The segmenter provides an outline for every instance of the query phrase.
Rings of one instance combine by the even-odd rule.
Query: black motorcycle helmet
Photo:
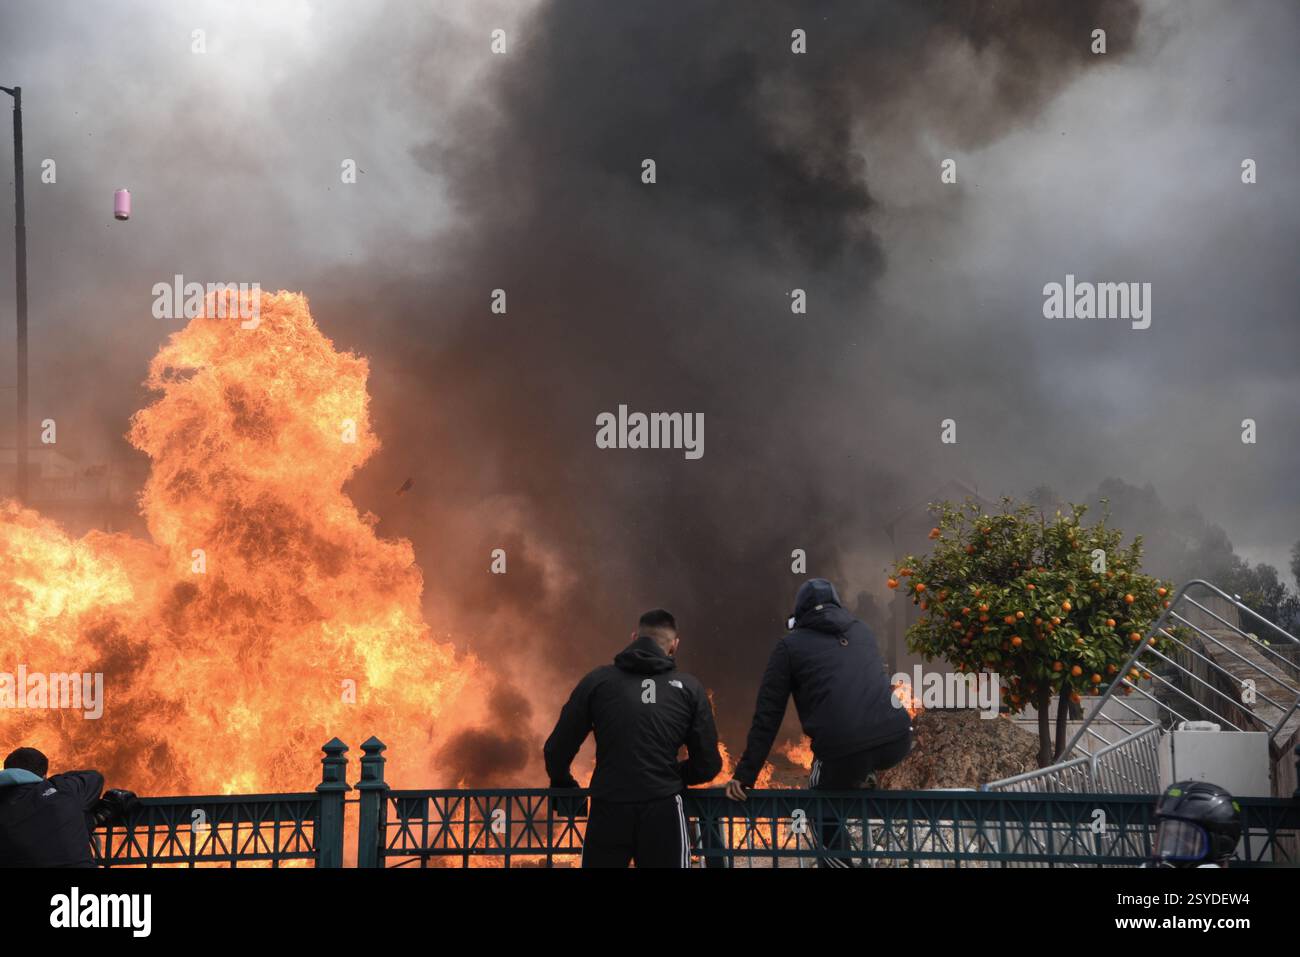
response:
[[[1194,867],[1203,864],[1224,865],[1233,853],[1240,839],[1242,830],[1240,807],[1227,790],[1218,785],[1203,781],[1182,781],[1169,786],[1158,800],[1155,815],[1157,829],[1154,850],[1154,863],[1161,866]]]

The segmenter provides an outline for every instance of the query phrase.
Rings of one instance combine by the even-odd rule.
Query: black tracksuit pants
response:
[[[872,774],[895,766],[910,754],[913,733],[909,733],[871,749],[838,759],[824,761],[815,758],[810,776],[810,787],[814,790],[850,790],[864,787]],[[849,850],[851,846],[849,829],[828,812],[820,827],[822,846],[828,849]],[[841,868],[854,867],[852,860],[846,857],[818,859],[820,867]]]
[[[616,867],[625,869],[633,860],[638,868],[687,868],[690,861],[690,844],[681,795],[641,802],[614,802],[591,799],[582,855],[582,868]]]

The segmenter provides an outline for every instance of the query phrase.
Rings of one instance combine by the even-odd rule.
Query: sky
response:
[[[1045,485],[1080,500],[1110,476],[1154,488],[1170,507],[1194,506],[1227,531],[1239,554],[1283,568],[1300,533],[1296,302],[1300,298],[1299,7],[1285,0],[969,4],[960,2],[623,4],[564,2],[65,2],[0,1],[0,84],[24,87],[33,417],[59,420],[61,451],[84,461],[131,454],[123,439],[149,360],[180,322],[153,318],[151,287],[174,276],[304,291],[326,336],[370,360],[374,425],[385,447],[352,483],[357,504],[377,514],[381,534],[411,538],[430,586],[430,618],[480,653],[502,653],[519,681],[540,667],[564,675],[606,659],[644,608],[663,603],[679,613],[699,672],[739,674],[706,682],[746,698],[796,588],[789,552],[806,548],[813,572],[883,600],[888,518],[957,477],[991,499]],[[694,462],[674,451],[596,449],[595,417],[618,406],[704,414],[706,454]],[[1070,274],[1082,281],[1151,283],[1152,324],[1043,318],[1043,287]],[[12,239],[7,201],[0,222],[0,330],[12,329]],[[12,336],[0,333],[0,402],[12,397]],[[132,189],[132,220],[112,220],[113,189]],[[512,555],[505,582],[486,574],[492,547]],[[0,135],[4,187],[11,186],[9,136]],[[507,315],[489,311],[494,288],[508,291]],[[790,312],[794,288],[807,290],[808,313]],[[1107,30],[1107,53],[1091,53],[1093,29]],[[641,182],[643,159],[656,159],[657,182]],[[790,51],[794,29],[806,30],[807,53]],[[956,444],[940,442],[943,420],[956,421]],[[1257,162],[1257,183],[1240,181],[1245,158]],[[56,182],[40,182],[42,160],[55,160]],[[1240,441],[1245,418],[1256,420],[1257,442]],[[353,185],[340,180],[346,160],[360,168]],[[957,182],[941,182],[941,163],[952,159]]]

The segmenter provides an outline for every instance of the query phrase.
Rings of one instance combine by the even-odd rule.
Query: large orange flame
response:
[[[35,513],[8,503],[0,512],[0,672],[103,673],[105,711],[98,721],[67,710],[0,709],[0,746],[39,746],[57,769],[91,765],[107,771],[111,783],[146,793],[224,793],[310,789],[319,779],[319,744],[337,735],[353,747],[375,733],[397,754],[388,778],[399,786],[443,784],[434,757],[450,732],[474,721],[489,678],[480,663],[432,639],[421,613],[422,578],[408,541],[381,540],[344,491],[344,484],[380,445],[368,423],[367,361],[337,350],[314,324],[303,295],[262,295],[258,325],[245,329],[238,319],[197,318],[171,337],[151,363],[147,383],[159,398],[132,419],[129,438],[153,463],[141,500],[151,541],[94,532],[76,541]]]

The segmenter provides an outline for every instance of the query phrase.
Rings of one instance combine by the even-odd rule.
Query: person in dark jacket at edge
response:
[[[637,868],[685,868],[690,864],[690,841],[681,795],[686,787],[711,781],[722,769],[712,704],[699,680],[675,668],[679,640],[674,616],[661,608],[642,614],[631,644],[615,657],[613,665],[598,667],[583,678],[573,691],[544,747],[545,766],[553,788],[578,788],[569,767],[589,733],[595,732],[596,762],[590,785],[591,800],[581,861],[583,868],[624,867],[634,861]],[[677,760],[683,744],[688,751],[685,760]]]
[[[0,867],[93,868],[96,864],[91,853],[91,833],[94,828],[120,819],[134,806],[137,797],[129,791],[112,789],[102,795],[104,778],[98,771],[88,770],[67,772],[47,777],[49,761],[40,750],[21,746],[7,756],[0,777]]]
[[[814,759],[808,784],[814,790],[838,790],[876,787],[876,772],[895,766],[909,754],[912,744],[911,717],[894,696],[891,682],[874,637],[866,625],[845,611],[831,582],[816,577],[803,583],[798,591],[788,633],[777,642],[763,676],[745,751],[725,789],[732,800],[744,801],[770,751],[792,694],[804,733],[810,738]],[[820,828],[823,847],[829,850],[849,850],[849,834],[835,819],[826,819]],[[847,857],[819,859],[819,867],[853,867]]]

